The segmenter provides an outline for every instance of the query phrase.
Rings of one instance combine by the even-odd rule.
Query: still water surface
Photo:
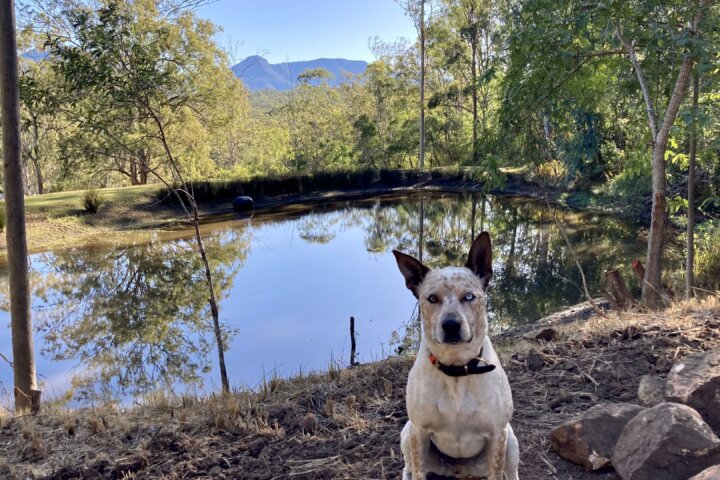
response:
[[[494,242],[494,273],[490,296],[491,324],[496,328],[531,322],[562,307],[582,301],[581,280],[571,253],[557,225],[562,224],[594,294],[606,269],[626,264],[642,252],[632,225],[607,217],[557,208],[523,198],[427,193],[312,206],[297,206],[243,220],[236,219],[204,225],[204,234],[221,299],[221,319],[227,330],[227,364],[231,385],[255,388],[266,378],[326,369],[332,364],[349,364],[349,316],[355,316],[360,362],[382,358],[396,352],[398,346],[413,340],[416,301],[406,289],[391,252],[394,248],[423,258],[430,267],[463,263],[473,236],[488,229]],[[125,399],[165,386],[181,391],[209,391],[219,385],[205,283],[191,233],[179,231],[120,245],[99,244],[32,255],[33,315],[36,328],[37,369],[46,398],[67,395],[81,403],[100,397]],[[0,269],[5,295],[0,320],[0,353],[11,358],[6,269]],[[13,373],[0,358],[0,387],[7,405]]]

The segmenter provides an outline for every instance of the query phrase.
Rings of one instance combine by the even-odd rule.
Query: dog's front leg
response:
[[[489,454],[489,463],[487,480],[503,480],[503,476],[505,469],[506,461],[507,441],[508,433],[506,428],[503,428],[500,432],[491,439]]]
[[[410,467],[412,476],[412,480],[426,480],[428,461],[427,457],[429,453],[430,441],[429,435],[419,429],[414,425],[410,423],[409,440]]]

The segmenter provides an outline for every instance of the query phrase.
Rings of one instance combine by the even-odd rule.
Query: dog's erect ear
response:
[[[492,247],[489,232],[482,232],[474,241],[470,250],[466,267],[473,271],[481,280],[486,289],[492,276]]]
[[[418,260],[411,256],[402,253],[396,250],[392,250],[399,268],[406,281],[406,285],[416,298],[418,298],[417,289],[422,282],[425,276],[430,269],[424,265]]]

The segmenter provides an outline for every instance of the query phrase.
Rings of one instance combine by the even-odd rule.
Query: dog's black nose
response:
[[[444,333],[444,339],[446,343],[455,342],[460,341],[460,336],[461,324],[456,317],[446,317],[443,321],[441,325]]]

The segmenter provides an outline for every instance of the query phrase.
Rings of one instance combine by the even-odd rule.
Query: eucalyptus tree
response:
[[[478,148],[479,132],[484,135],[487,127],[489,100],[489,80],[493,73],[492,66],[496,50],[495,39],[498,25],[495,2],[491,0],[444,0],[450,22],[458,37],[467,43],[469,49],[470,83],[473,122],[472,127],[473,163],[478,164]]]
[[[95,8],[79,7],[67,12],[72,30],[69,37],[55,37],[50,43],[51,55],[57,59],[56,69],[67,89],[76,96],[75,106],[82,105],[82,114],[77,119],[85,130],[96,133],[107,142],[139,159],[143,158],[138,150],[151,141],[160,152],[158,165],[144,164],[148,171],[169,188],[177,202],[194,226],[196,244],[205,268],[205,277],[217,346],[223,390],[229,391],[216,290],[206,250],[200,232],[197,203],[192,192],[192,179],[209,170],[209,144],[204,126],[204,115],[220,107],[217,102],[227,101],[226,95],[216,95],[218,88],[228,87],[239,82],[226,67],[223,55],[211,40],[216,29],[208,22],[198,19],[190,12],[184,10],[174,11],[172,16],[163,15],[154,0],[106,0]],[[118,129],[124,127],[136,135],[125,136]]]
[[[642,295],[643,302],[650,308],[655,308],[660,304],[662,289],[661,279],[662,267],[663,238],[666,221],[666,163],[665,154],[670,134],[687,89],[694,63],[702,59],[704,21],[711,25],[716,24],[720,17],[716,6],[710,7],[710,0],[699,0],[695,2],[670,2],[660,5],[649,5],[643,2],[611,2],[608,7],[616,38],[626,51],[635,73],[646,109],[651,143],[652,185],[653,194],[651,220]],[[647,72],[651,68],[663,68],[654,63],[652,52],[663,56],[676,74],[675,82],[669,82],[668,87],[673,86],[663,95],[652,94]],[[651,22],[648,29],[647,20]]]
[[[20,129],[17,45],[15,33],[15,8],[13,0],[0,1],[0,99],[2,103],[2,149],[4,160],[3,186],[5,215],[5,229],[8,255],[14,382],[15,409],[17,413],[39,408],[40,397],[36,382],[32,321],[30,309],[27,248],[20,140]]]
[[[419,110],[420,114],[419,127],[419,143],[418,168],[423,169],[425,165],[425,98],[426,76],[426,35],[427,23],[426,8],[431,2],[427,0],[396,0],[404,9],[406,13],[412,20],[417,31],[418,37],[420,63],[419,80],[420,87],[419,102]]]

